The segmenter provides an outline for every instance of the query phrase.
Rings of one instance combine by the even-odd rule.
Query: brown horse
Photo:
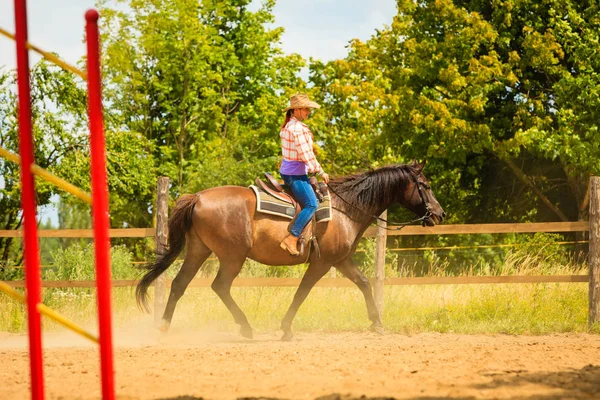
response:
[[[252,339],[253,331],[245,315],[230,294],[231,285],[247,258],[269,265],[294,265],[306,262],[306,254],[295,257],[280,249],[279,244],[286,235],[289,220],[256,212],[256,199],[252,189],[235,186],[225,186],[213,188],[179,198],[169,220],[168,250],[153,263],[144,267],[147,271],[136,289],[138,305],[148,310],[147,290],[151,283],[173,263],[187,243],[187,249],[183,265],[172,283],[169,299],[163,316],[161,330],[166,333],[171,322],[176,304],[206,259],[214,252],[221,266],[211,287],[227,306],[244,337]],[[414,160],[412,164],[388,166],[361,174],[344,177],[331,181],[333,218],[330,222],[317,224],[315,232],[321,251],[320,259],[312,252],[308,258],[309,265],[296,292],[292,303],[282,321],[283,340],[291,340],[293,336],[291,328],[295,315],[312,288],[333,266],[357,285],[364,295],[372,330],[383,333],[381,317],[375,305],[369,281],[350,260],[363,234],[377,216],[394,203],[398,203],[422,218],[424,225],[432,226],[443,221],[445,213],[433,194],[426,178],[422,173],[425,161],[419,164]]]

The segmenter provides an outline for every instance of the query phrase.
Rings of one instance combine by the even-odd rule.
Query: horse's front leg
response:
[[[368,279],[356,266],[350,256],[333,266],[345,276],[357,285],[363,294],[366,302],[369,320],[372,321],[371,330],[380,334],[384,333],[383,325],[381,320],[381,316],[376,306],[373,295],[371,286]]]
[[[292,303],[282,321],[281,328],[284,333],[281,339],[283,341],[290,341],[294,338],[291,328],[293,320],[299,308],[304,301],[315,284],[327,273],[331,266],[318,263],[311,263],[306,271],[298,288],[294,296]]]

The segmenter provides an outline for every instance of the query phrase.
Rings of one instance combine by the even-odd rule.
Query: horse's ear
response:
[[[420,164],[415,158],[412,163],[412,165],[416,170],[417,172],[421,172],[423,169],[426,163],[426,159],[423,159],[423,160]]]

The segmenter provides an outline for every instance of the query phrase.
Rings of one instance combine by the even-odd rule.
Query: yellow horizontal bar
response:
[[[10,286],[4,282],[0,281],[0,291],[1,291],[5,292],[8,296],[22,303],[26,303],[25,296],[15,290]]]
[[[54,55],[41,49],[38,47],[28,42],[26,45],[28,49],[32,50],[38,53],[48,60],[63,68],[80,76],[83,80],[87,80],[87,74],[75,67],[63,61]],[[1,28],[0,29],[0,33],[9,38],[15,40],[15,35]]]
[[[16,155],[1,147],[0,148],[0,156],[1,156],[10,161],[16,164],[19,164],[20,166],[20,156]]]
[[[35,164],[32,164],[31,169],[32,173],[39,176],[58,187],[91,205],[92,203],[92,199],[90,195],[77,187],[66,181],[52,174],[51,173]],[[20,165],[20,157],[1,147],[0,148],[0,156]]]
[[[35,164],[32,164],[31,168],[31,172],[43,178],[49,182],[80,199],[85,202],[91,205],[92,203],[92,199],[90,195],[77,187],[66,181],[50,173],[46,170],[42,168]]]
[[[40,302],[37,306],[38,311],[42,314],[80,335],[96,343],[100,343],[98,337],[88,332],[76,324],[70,321],[60,314]],[[15,290],[10,286],[0,280],[0,291],[4,292],[9,296],[22,303],[26,303],[26,299],[25,296]]]
[[[37,308],[39,312],[43,314],[76,333],[96,343],[100,343],[98,337],[88,332],[84,329],[76,324],[70,321],[60,314],[56,312],[42,303],[38,303]]]

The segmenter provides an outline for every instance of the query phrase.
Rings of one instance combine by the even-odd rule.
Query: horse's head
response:
[[[420,217],[426,217],[423,221],[423,226],[433,226],[442,222],[447,215],[435,197],[432,191],[429,183],[423,172],[426,161],[419,163],[415,159],[411,164],[415,172],[412,182],[407,188],[405,193],[404,204],[408,209]]]

